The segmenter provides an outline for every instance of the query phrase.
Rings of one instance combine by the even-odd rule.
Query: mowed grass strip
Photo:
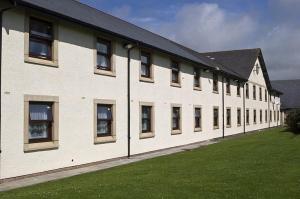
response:
[[[256,198],[277,199],[300,198],[300,136],[295,136],[281,128],[278,128],[254,134],[250,134],[237,138],[225,140],[220,143],[197,149],[176,154],[152,159],[128,165],[91,173],[51,182],[1,193],[0,194],[0,199],[12,199],[16,198],[29,199],[55,198],[62,199],[108,198],[111,199],[118,198],[127,199],[140,198],[145,199],[150,198],[165,199],[202,198],[206,199],[215,198],[229,199],[240,198]]]

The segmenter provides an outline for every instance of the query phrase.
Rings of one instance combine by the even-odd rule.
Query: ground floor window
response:
[[[237,125],[240,126],[241,126],[241,110],[239,107],[237,110]]]
[[[58,97],[48,96],[39,96],[25,95],[25,109],[24,114],[25,112],[24,120],[25,118],[24,129],[24,151],[32,151],[49,149],[58,147]]]
[[[213,110],[213,125],[214,129],[218,129],[219,127],[219,108],[218,107],[214,107]]]
[[[152,103],[144,102],[140,102],[140,138],[147,138],[154,137],[154,104]]]
[[[172,116],[172,123],[171,121],[172,129],[172,134],[176,134],[181,133],[181,106],[177,105],[172,105],[172,114],[171,112]]]
[[[265,123],[269,122],[268,121],[267,109],[266,111],[265,109]]]
[[[263,121],[262,110],[260,110],[260,123],[264,122]]]
[[[253,121],[255,125],[256,123],[256,110],[254,110],[253,113]]]
[[[95,113],[95,143],[102,143],[116,141],[115,126],[116,125],[115,118],[115,101],[111,100],[96,100],[94,101]]]
[[[231,109],[230,108],[226,108],[226,127],[229,127],[227,128],[231,127]]]
[[[194,130],[197,131],[201,131],[202,127],[202,111],[201,107],[195,107],[194,112]]]
[[[246,112],[246,124],[249,125],[250,124],[249,119],[250,118],[249,115],[249,109],[247,109]]]

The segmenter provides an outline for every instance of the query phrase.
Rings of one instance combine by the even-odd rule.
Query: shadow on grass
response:
[[[298,131],[294,131],[288,127],[285,128],[280,131],[280,133],[285,133],[291,135],[291,138],[295,138],[299,136],[300,136],[300,132]]]

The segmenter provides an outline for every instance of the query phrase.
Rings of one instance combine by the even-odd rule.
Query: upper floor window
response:
[[[54,35],[53,31],[53,27],[52,23],[38,19],[32,17],[30,18],[29,31],[29,56],[35,58],[43,59],[48,60],[52,60],[53,56],[53,49],[52,51],[53,45]]]
[[[237,83],[237,96],[241,96],[240,89],[241,86],[239,80]]]
[[[218,92],[218,74],[214,73],[213,74],[213,92]]]
[[[245,87],[246,91],[246,98],[249,99],[249,84],[247,82],[245,85],[246,89]]]
[[[256,87],[257,86],[253,85],[253,99],[256,100]]]
[[[260,86],[259,91],[259,98],[261,102],[262,100],[262,88]]]
[[[174,84],[180,84],[180,70],[179,63],[175,61],[172,61],[171,64],[171,83]]]
[[[228,78],[226,78],[226,94],[230,95],[231,94],[230,83],[230,79]]]
[[[142,78],[146,78],[150,79],[152,78],[151,61],[151,54],[143,51],[141,53],[141,58],[140,56],[141,61],[141,65],[140,74]]]
[[[267,89],[265,89],[265,102],[267,102]]]
[[[110,41],[98,38],[96,46],[97,52],[97,69],[100,70],[108,71],[112,71],[111,60],[112,53],[111,48],[111,43]]]
[[[201,87],[200,78],[201,74],[200,73],[200,69],[194,68],[194,88],[196,89],[200,89]]]

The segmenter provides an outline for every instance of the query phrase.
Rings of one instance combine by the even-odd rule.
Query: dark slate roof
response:
[[[283,94],[281,97],[282,108],[285,109],[289,109],[300,108],[300,79],[297,80],[283,80],[271,81],[272,86],[277,90],[278,90],[284,93]]]
[[[57,1],[49,0],[15,0],[20,5],[35,8],[49,13],[54,14],[72,21],[100,29],[105,32],[112,33],[125,39],[128,39],[134,42],[138,42],[146,45],[150,47],[153,47],[172,54],[189,60],[195,62],[208,66],[210,65],[199,57],[192,55],[192,54],[176,45],[176,43],[144,29],[113,16],[81,3],[77,1],[71,0],[61,0]]]
[[[245,49],[237,50],[225,51],[211,52],[201,53],[201,55],[203,55],[210,58],[210,59],[214,59],[214,61],[219,63],[224,66],[223,67],[230,71],[233,71],[234,73],[239,75],[240,77],[248,80],[251,74],[253,68],[257,59],[260,61],[263,73],[268,89],[276,93],[277,94],[281,94],[280,92],[272,88],[267,70],[263,56],[260,48],[255,48],[253,49]]]
[[[200,53],[203,55],[212,59],[215,59],[215,61],[223,65],[230,70],[234,71],[242,77],[246,79],[248,79],[250,75],[255,64],[255,62],[259,55],[260,51],[260,49],[244,49],[242,50],[238,50],[224,51],[214,52]]]

